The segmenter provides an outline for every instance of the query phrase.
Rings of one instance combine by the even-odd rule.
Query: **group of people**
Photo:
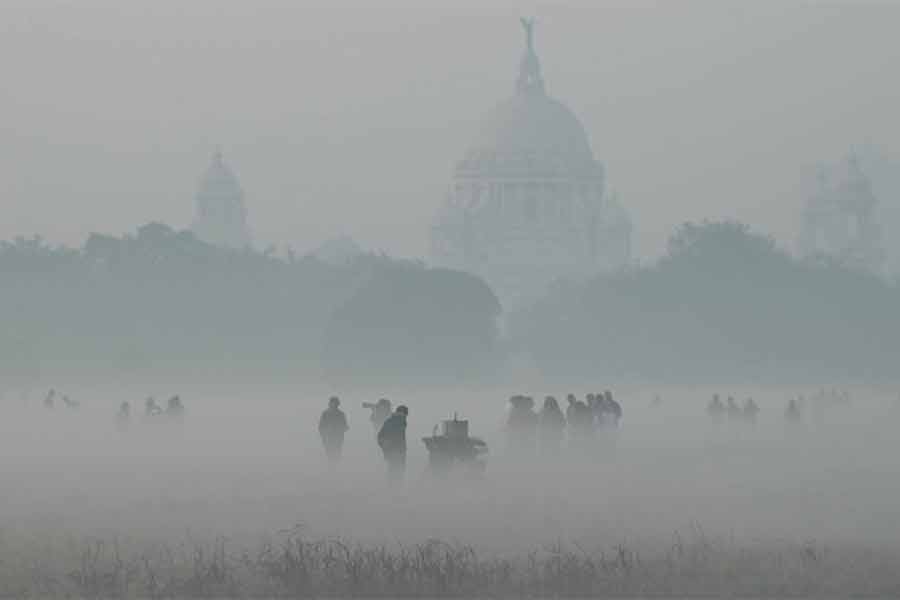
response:
[[[370,421],[376,433],[376,441],[383,454],[387,467],[388,475],[391,480],[401,479],[405,471],[407,450],[406,435],[408,408],[402,404],[393,410],[389,400],[383,398],[375,403],[363,403],[363,407],[371,410]],[[340,407],[340,399],[333,395],[328,402],[328,406],[320,416],[318,430],[329,462],[334,466],[341,458],[345,435],[349,428],[347,417]]]
[[[165,408],[161,407],[152,396],[147,398],[144,403],[144,412],[143,417],[146,419],[156,419],[167,418],[171,420],[180,420],[184,415],[185,410],[183,404],[179,395],[174,395],[168,400]],[[125,401],[121,403],[116,414],[116,424],[121,429],[127,428],[131,424],[132,413],[131,402]]]
[[[809,397],[808,401],[802,396],[790,398],[784,408],[784,420],[790,423],[797,423],[801,422],[808,404],[814,416],[822,417],[822,413],[829,408],[841,407],[849,405],[851,401],[849,392],[833,389],[828,391],[822,389]],[[707,414],[717,423],[725,420],[749,423],[755,423],[760,410],[753,398],[747,398],[742,406],[736,402],[733,396],[729,396],[724,403],[719,395],[715,394],[707,406]]]
[[[564,414],[554,396],[546,396],[541,411],[536,412],[534,399],[530,396],[516,395],[510,398],[510,410],[507,423],[510,444],[518,454],[533,454],[537,449],[543,454],[553,454],[560,450],[567,431],[571,442],[585,441],[593,437],[595,432],[606,429],[618,429],[622,416],[622,407],[613,397],[608,389],[606,392],[586,394],[585,400],[579,400],[573,393],[567,396],[567,406]]]
[[[80,403],[71,399],[68,395],[64,394],[60,396],[57,393],[55,389],[50,389],[44,399],[43,404],[46,409],[54,409],[56,405],[56,398],[60,398],[63,405],[67,408],[72,409],[76,409],[80,407]]]
[[[720,422],[726,419],[730,421],[737,421],[749,423],[755,423],[758,415],[760,411],[759,407],[752,397],[746,399],[742,405],[738,404],[733,396],[729,396],[724,404],[718,394],[714,394],[713,397],[707,407],[707,414],[711,417],[714,422]]]

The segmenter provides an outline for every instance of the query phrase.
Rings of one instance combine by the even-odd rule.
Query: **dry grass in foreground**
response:
[[[676,534],[667,546],[643,552],[623,544],[590,551],[577,544],[555,543],[516,557],[482,556],[469,546],[432,540],[412,545],[363,545],[335,539],[310,539],[298,527],[263,542],[253,549],[232,547],[225,539],[200,542],[189,537],[175,546],[73,538],[29,540],[0,536],[0,597],[101,597],[105,598],[254,597],[458,597],[738,596],[769,597],[877,596],[900,596],[900,553],[891,550],[833,549],[813,543],[739,547],[731,542],[708,539],[698,528],[687,539]]]

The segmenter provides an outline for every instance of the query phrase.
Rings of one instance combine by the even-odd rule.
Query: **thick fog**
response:
[[[195,187],[213,149],[220,144],[245,186],[252,229],[262,243],[290,244],[305,251],[338,234],[350,234],[366,247],[406,256],[422,256],[428,249],[428,226],[449,181],[451,170],[473,137],[480,116],[512,93],[522,42],[517,17],[531,14],[538,19],[537,44],[549,92],[569,105],[585,125],[595,152],[636,222],[635,247],[639,256],[659,256],[673,227],[686,220],[734,218],[769,231],[790,247],[794,243],[802,201],[814,182],[816,163],[841,158],[851,146],[869,143],[897,157],[899,84],[892,75],[900,49],[894,32],[900,8],[891,3],[748,2],[268,2],[263,5],[236,1],[124,3],[109,0],[83,3],[12,0],[0,5],[0,199],[4,214],[0,238],[39,233],[50,240],[79,245],[91,231],[117,234],[154,219],[180,227],[191,223]]]
[[[252,551],[296,526],[308,539],[335,539],[394,548],[435,539],[470,545],[483,555],[513,558],[558,542],[587,553],[613,553],[618,546],[634,549],[650,561],[679,544],[709,544],[718,553],[731,553],[738,570],[742,551],[789,555],[804,544],[823,549],[847,571],[861,574],[894,557],[900,499],[896,478],[898,447],[894,425],[898,409],[896,396],[882,389],[852,389],[850,405],[833,402],[813,388],[701,388],[625,387],[616,395],[626,412],[620,430],[600,432],[587,446],[568,441],[558,455],[525,455],[510,450],[505,425],[507,407],[502,389],[482,388],[378,390],[411,407],[408,422],[409,456],[405,485],[389,488],[364,402],[376,399],[369,392],[354,390],[342,396],[350,427],[340,465],[328,468],[315,428],[317,415],[331,389],[313,386],[179,386],[187,409],[182,423],[141,417],[141,394],[155,393],[160,398],[174,391],[161,383],[151,386],[105,384],[66,390],[83,404],[76,409],[45,409],[40,396],[5,398],[6,414],[2,424],[3,538],[7,583],[20,575],[14,566],[33,560],[51,570],[77,564],[79,554],[95,540],[118,544],[125,556],[164,545],[176,553],[187,544],[210,544],[221,537],[231,552]],[[426,471],[426,450],[419,438],[432,434],[433,425],[455,413],[470,420],[471,435],[482,437],[491,446],[488,467],[482,479],[436,479]],[[714,423],[706,414],[706,404],[714,392],[733,393],[741,402],[751,394],[761,408],[756,425],[736,419]],[[113,417],[118,401],[134,399],[135,413],[129,426],[117,427]],[[798,422],[784,420],[787,398],[807,395]],[[535,385],[534,393],[565,392]]]
[[[0,7],[0,595],[85,597],[274,596],[796,596],[895,595],[900,585],[899,318],[900,229],[899,4],[799,2],[252,2],[239,0],[46,2],[7,0]],[[363,405],[383,398],[407,407],[405,468],[399,444],[400,411],[382,428]],[[319,419],[334,396],[349,423],[339,461],[325,455],[337,435]],[[510,97],[488,147],[473,147],[481,117]]]

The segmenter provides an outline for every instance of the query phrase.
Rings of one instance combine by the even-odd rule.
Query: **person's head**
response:
[[[567,401],[570,405],[574,405],[575,404],[577,400],[574,394],[568,394],[567,397]]]
[[[408,416],[408,407],[404,405],[401,405],[396,408],[395,413],[401,415],[405,417]]]
[[[382,399],[379,399],[376,405],[381,408],[385,408],[390,411],[391,404],[390,400],[389,400],[385,398],[380,398]]]
[[[130,410],[130,406],[129,402],[126,401],[121,404],[120,409],[123,412],[129,412]]]
[[[335,409],[339,407],[340,403],[339,397],[333,396],[329,398],[328,404],[329,408]]]
[[[556,399],[552,396],[546,396],[544,402],[544,410],[558,410],[558,404]]]

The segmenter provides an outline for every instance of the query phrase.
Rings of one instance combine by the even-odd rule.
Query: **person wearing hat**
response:
[[[328,408],[321,415],[318,428],[320,434],[327,458],[332,465],[338,462],[341,457],[345,433],[349,428],[345,413],[339,408],[340,402],[338,397],[334,396],[329,399]]]
[[[405,470],[407,446],[406,441],[406,432],[408,408],[401,404],[384,423],[378,433],[377,440],[387,463],[389,480],[395,482],[402,479]]]

